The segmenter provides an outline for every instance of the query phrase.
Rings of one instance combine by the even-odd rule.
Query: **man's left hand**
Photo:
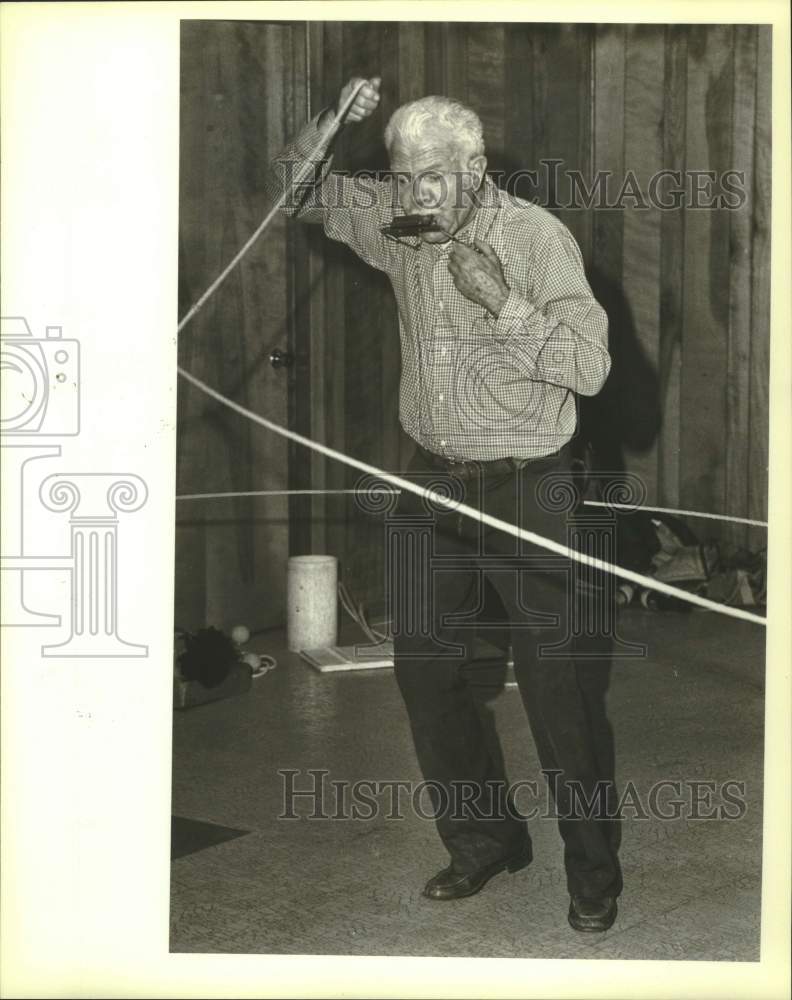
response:
[[[479,253],[463,244],[455,243],[449,258],[448,267],[457,289],[466,297],[489,310],[494,316],[498,316],[509,294],[509,288],[505,281],[502,265],[492,247],[483,240],[475,239],[474,243]]]

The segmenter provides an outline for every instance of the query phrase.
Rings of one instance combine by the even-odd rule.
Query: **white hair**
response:
[[[416,145],[429,135],[436,136],[439,132],[448,134],[448,145],[464,155],[471,156],[483,155],[485,150],[481,120],[475,112],[456,101],[443,96],[432,95],[400,106],[392,115],[385,129],[384,142],[389,154],[397,142],[410,146]]]

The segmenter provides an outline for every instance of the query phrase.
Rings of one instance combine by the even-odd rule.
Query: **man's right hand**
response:
[[[380,96],[379,90],[381,83],[381,77],[375,77],[365,81],[355,98],[344,118],[344,122],[359,122],[365,120],[375,111],[379,104]],[[356,77],[351,79],[342,89],[335,110],[336,114],[340,110],[359,84],[363,82],[363,78]]]

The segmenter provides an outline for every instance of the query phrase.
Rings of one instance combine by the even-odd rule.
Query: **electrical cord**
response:
[[[362,602],[355,602],[347,587],[343,581],[338,581],[338,592],[343,608],[352,619],[361,629],[369,640],[374,644],[379,644],[387,640],[388,636],[375,629],[369,624],[365,608]],[[387,621],[380,624],[389,625]]]

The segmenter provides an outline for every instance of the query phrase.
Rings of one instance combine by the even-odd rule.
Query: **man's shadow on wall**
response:
[[[595,500],[612,481],[618,481],[628,469],[627,453],[642,454],[652,448],[660,432],[662,417],[660,380],[657,368],[639,340],[631,307],[619,282],[613,280],[594,264],[589,267],[587,276],[595,298],[606,312],[609,326],[608,341],[611,369],[603,388],[596,396],[578,396],[578,429],[572,443],[573,457],[592,478],[587,497]],[[648,513],[614,511],[617,523],[616,554],[619,564],[641,572],[649,570],[651,556],[656,547],[655,533]]]
[[[625,450],[640,453],[648,451],[657,439],[661,423],[660,385],[657,369],[639,341],[631,308],[620,285],[593,265],[588,269],[587,276],[595,298],[606,312],[609,324],[609,351],[611,358],[611,369],[603,389],[594,397],[579,397],[579,426],[574,448],[577,453],[587,448],[597,472],[617,476],[626,470]]]

